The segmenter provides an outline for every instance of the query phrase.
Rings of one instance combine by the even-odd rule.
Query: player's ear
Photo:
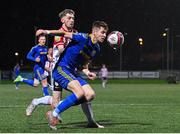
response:
[[[99,29],[98,27],[94,27],[92,30],[92,33],[96,33],[100,30]]]
[[[61,22],[64,23],[65,21],[64,16],[62,19],[61,17]]]
[[[97,32],[97,28],[95,27],[92,28],[92,33],[96,33]]]

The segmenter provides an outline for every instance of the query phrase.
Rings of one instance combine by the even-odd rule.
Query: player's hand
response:
[[[40,62],[40,58],[38,56],[35,60],[36,62]]]
[[[53,57],[49,56],[47,56],[48,60],[48,61],[53,62]]]
[[[51,68],[49,67],[45,67],[45,69],[47,72],[51,72]]]
[[[92,72],[89,72],[88,75],[87,75],[90,80],[94,80],[96,78],[96,74]]]
[[[36,36],[39,36],[41,34],[47,34],[47,31],[42,29],[40,29],[36,31]]]

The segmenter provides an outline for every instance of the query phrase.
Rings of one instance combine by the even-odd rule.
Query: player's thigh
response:
[[[72,80],[74,81],[70,81],[68,84],[68,89],[70,90],[77,95],[78,98],[80,98],[84,96],[85,94],[83,90],[81,85],[80,84],[78,80]]]
[[[48,85],[47,78],[46,78],[42,80],[41,79],[41,83],[43,87],[46,87]]]
[[[46,76],[44,72],[46,71],[42,68],[40,67],[38,67],[35,72],[36,72],[36,73],[35,77],[36,75],[36,79],[40,80],[43,87],[46,87],[48,85],[47,78],[47,74]]]
[[[77,79],[82,87],[84,91],[86,96],[88,95],[93,96],[95,95],[95,93],[91,86],[89,85],[87,81],[80,76],[77,76]]]
[[[54,80],[64,89],[70,90],[71,91],[76,94],[78,98],[83,96],[84,94],[84,93],[80,84],[76,77],[70,69],[66,67],[62,67],[59,66],[54,70],[53,74]]]
[[[38,86],[40,82],[39,81],[38,79],[34,78],[34,83],[33,84],[36,88]]]
[[[39,80],[40,81],[41,81],[47,78],[48,77],[44,74],[45,70],[44,69],[40,67],[36,67],[34,70],[35,74],[35,78]]]
[[[87,83],[87,81],[80,76],[77,76],[77,79],[82,87],[83,90],[85,94],[85,97],[88,101],[94,99],[95,97],[95,93],[91,86]]]

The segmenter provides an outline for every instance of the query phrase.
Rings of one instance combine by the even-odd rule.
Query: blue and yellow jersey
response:
[[[72,41],[67,47],[63,53],[58,63],[59,66],[65,66],[74,70],[76,68],[80,66],[85,64],[86,63],[90,60],[91,60],[95,57],[100,53],[100,48],[99,44],[95,43],[93,43],[90,35],[82,33],[75,33],[77,34],[73,34]]]
[[[44,68],[45,67],[45,63],[47,60],[47,53],[48,49],[47,51],[47,46],[35,45],[37,46],[32,47],[32,48],[27,55],[27,59],[28,59],[34,62],[35,64],[34,68],[35,67],[40,67]],[[35,60],[38,56],[40,58],[40,62],[36,62]]]
[[[14,72],[17,77],[20,73],[20,66],[18,65],[17,64],[14,68]]]

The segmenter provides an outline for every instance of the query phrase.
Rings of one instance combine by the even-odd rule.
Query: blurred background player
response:
[[[108,70],[105,64],[102,64],[102,67],[100,71],[100,77],[102,81],[102,87],[105,88],[106,86],[108,73]]]
[[[63,32],[72,33],[77,33],[77,30],[73,29],[74,25],[74,19],[75,13],[73,10],[69,9],[66,9],[59,13],[59,16],[62,23],[62,25],[60,29],[58,30],[45,30],[41,29],[36,32],[36,34],[37,36],[43,33],[44,34],[58,34],[63,31]],[[53,64],[55,65],[59,58],[61,53],[62,53],[71,40],[72,39],[61,36],[56,36],[54,37],[53,52]],[[95,121],[91,104],[90,102],[86,102],[82,104],[81,105],[82,109],[87,118],[88,122],[87,127],[92,127],[100,128],[104,127],[100,125]],[[54,86],[53,97],[53,104],[55,108],[61,99],[62,93],[62,88],[56,85]]]
[[[13,71],[14,73],[14,79],[16,79],[20,74],[20,66],[18,62],[14,67]],[[15,89],[19,89],[19,82],[16,82],[15,85]]]
[[[45,63],[47,60],[47,46],[45,46],[46,42],[46,37],[44,35],[40,35],[38,38],[38,44],[36,46],[32,47],[32,48],[27,55],[27,59],[28,59],[34,62],[34,73],[35,75],[34,79],[29,79],[23,78],[19,75],[14,81],[15,83],[19,82],[23,82],[31,86],[36,87],[38,86],[41,81],[43,94],[44,96],[48,96],[49,94],[48,89],[47,76],[44,75],[45,69]]]
[[[48,95],[43,97],[38,98],[34,98],[31,102],[26,109],[26,116],[31,116],[33,112],[36,108],[38,105],[51,105],[52,103],[52,96]],[[53,56],[52,58],[53,49],[51,48],[49,48],[48,51],[47,57],[48,59],[45,63],[45,69],[44,74],[47,78],[49,84],[51,83],[50,80],[51,82],[52,72],[52,68],[51,70],[52,66]]]
[[[83,70],[84,74],[88,76],[88,78],[92,80],[96,78],[96,74],[92,72],[89,71],[88,66],[89,61],[95,58],[98,53],[99,55],[100,49],[100,47],[98,43],[102,43],[105,40],[108,27],[106,23],[102,21],[97,21],[93,23],[92,30],[92,34],[88,35],[88,34],[77,33],[75,34],[62,31],[61,33],[64,33],[64,37],[72,39],[72,40],[76,42],[69,44],[58,62],[56,67],[53,72],[53,76],[56,82],[60,85],[65,89],[72,91],[73,93],[65,98],[63,101],[59,102],[58,106],[53,111],[49,111],[47,112],[47,116],[50,128],[55,128],[58,123],[58,117],[62,112],[66,110],[70,107],[75,104],[80,104],[84,102],[89,102],[95,97],[95,93],[94,91],[88,83],[81,77],[76,73],[76,68],[80,67],[78,66],[83,66]]]

